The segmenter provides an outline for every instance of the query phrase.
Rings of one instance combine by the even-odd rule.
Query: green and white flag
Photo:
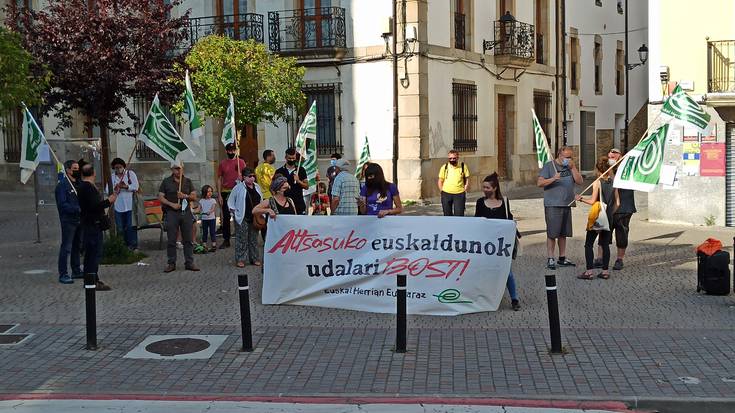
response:
[[[371,157],[370,152],[368,139],[366,135],[365,138],[361,153],[360,154],[355,171],[355,175],[359,180],[363,177],[361,175],[364,165],[370,162]]]
[[[40,153],[42,148],[42,144],[45,139],[43,133],[30,112],[24,104],[23,111],[24,117],[22,127],[22,137],[20,165],[20,181],[25,185],[36,169],[40,161]]]
[[[201,147],[200,139],[203,135],[204,128],[195,104],[188,70],[187,69],[185,80],[186,87],[184,99],[184,114],[186,115],[192,140],[197,146]]]
[[[144,125],[138,138],[148,147],[165,159],[173,163],[179,163],[178,156],[187,149],[194,155],[194,153],[187,145],[179,135],[177,131],[165,115],[162,109],[159,101],[158,94],[156,94],[146,118]]]
[[[624,160],[619,166],[614,179],[614,187],[624,189],[628,189],[649,192],[653,191],[659,182],[663,161],[665,143],[669,129],[669,125],[667,124],[658,129],[653,133],[643,139],[626,155]]]
[[[224,146],[226,146],[231,143],[236,145],[236,126],[235,119],[234,96],[230,92],[229,105],[226,114],[222,135],[221,139]]]
[[[707,128],[712,117],[702,109],[700,105],[683,90],[680,85],[677,85],[672,94],[662,106],[661,112],[696,128],[700,133],[704,134],[708,133]]]
[[[537,154],[538,167],[542,169],[545,164],[553,159],[551,153],[546,136],[535,113],[535,109],[531,109],[532,111],[532,119],[534,136]]]
[[[301,154],[301,165],[306,171],[308,179],[309,189],[306,193],[312,193],[316,188],[316,176],[318,171],[317,158],[316,137],[317,115],[316,101],[314,101],[311,106],[306,116],[299,129],[295,142],[296,148]]]

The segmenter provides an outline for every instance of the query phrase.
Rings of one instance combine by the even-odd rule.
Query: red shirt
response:
[[[244,160],[240,158],[235,158],[233,159],[225,159],[220,161],[218,168],[217,177],[222,177],[222,189],[230,190],[234,188],[238,175],[237,160],[240,164],[240,172],[247,166]]]

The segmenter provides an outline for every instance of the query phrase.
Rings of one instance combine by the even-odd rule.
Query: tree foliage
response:
[[[147,0],[48,0],[47,7],[39,11],[10,8],[7,21],[22,37],[24,45],[36,59],[51,70],[50,88],[45,94],[46,111],[54,110],[63,127],[71,126],[72,114],[77,110],[91,118],[93,124],[100,124],[105,136],[107,127],[116,132],[131,132],[120,126],[125,114],[134,117],[127,109],[128,100],[137,96],[152,97],[158,91],[172,85],[166,81],[172,74],[174,52],[187,37],[188,12],[181,17],[171,18],[171,9],[181,1]]]
[[[0,111],[18,107],[23,102],[30,106],[40,103],[41,94],[48,88],[49,72],[35,62],[30,53],[23,48],[20,36],[0,26]]]
[[[263,121],[274,123],[280,120],[287,120],[290,108],[302,109],[305,103],[305,97],[301,90],[305,68],[296,65],[296,59],[280,57],[269,53],[264,45],[251,40],[244,41],[234,40],[220,36],[213,35],[200,40],[192,49],[184,61],[189,70],[197,106],[209,116],[223,118],[229,103],[229,93],[233,93],[235,101],[235,114],[238,130],[247,124],[257,124]],[[183,76],[179,74],[175,82],[183,82]]]

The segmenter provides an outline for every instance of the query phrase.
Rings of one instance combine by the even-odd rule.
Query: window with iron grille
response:
[[[616,95],[624,95],[625,65],[624,54],[622,42],[618,41],[618,44],[616,52]]]
[[[453,83],[453,124],[454,134],[453,149],[460,151],[475,151],[477,148],[477,88],[475,84],[457,83]]]
[[[4,158],[6,162],[16,163],[20,161],[22,136],[22,130],[23,116],[20,108],[16,108],[5,111],[2,115],[2,119],[0,119],[0,129],[2,132],[4,140]]]
[[[310,108],[313,102],[316,101],[317,113],[317,150],[318,156],[328,156],[334,153],[343,153],[343,146],[341,138],[341,123],[342,119],[341,112],[341,83],[331,83],[327,84],[305,84],[302,89],[307,98],[306,111]],[[304,114],[294,114],[291,121],[288,124],[289,146],[293,146],[300,126],[304,118]]]
[[[136,135],[140,134],[145,122],[147,114],[150,109],[152,102],[145,98],[139,97],[134,99],[134,113],[138,119],[134,123],[134,127]],[[136,159],[143,161],[164,161],[164,159],[141,141],[138,141],[135,150]],[[177,130],[180,135],[182,130],[179,117],[173,114],[169,106],[161,104],[161,108],[168,119]]]
[[[549,92],[541,91],[535,91],[533,100],[535,113],[544,132],[548,143],[551,147],[551,141],[550,136],[552,120],[551,115],[551,95]],[[534,137],[531,136],[532,143],[534,151],[536,150],[536,145]]]

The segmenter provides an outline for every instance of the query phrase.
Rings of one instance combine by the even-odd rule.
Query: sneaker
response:
[[[603,266],[603,264],[601,259],[595,259],[593,262],[593,268],[602,268]]]
[[[520,308],[519,300],[515,299],[511,301],[511,305],[513,310],[515,311],[519,311],[521,307]]]
[[[577,265],[565,258],[563,260],[561,259],[557,261],[557,265],[561,266],[562,267],[574,267]]]
[[[182,242],[178,241],[177,240],[176,245],[177,249],[183,249],[183,245]]]
[[[96,286],[96,290],[99,291],[110,291],[111,289],[111,287],[107,285],[100,281],[97,281]]]
[[[546,269],[555,270],[556,268],[556,264],[554,259],[552,258],[548,258],[546,267],[548,268]]]
[[[220,248],[229,248],[231,245],[229,240],[224,240],[219,247]]]
[[[616,259],[615,264],[614,262],[613,270],[622,270],[624,266],[623,261],[622,259]]]
[[[74,282],[74,280],[68,275],[62,275],[64,276],[59,276],[58,281],[63,284],[73,284]]]

